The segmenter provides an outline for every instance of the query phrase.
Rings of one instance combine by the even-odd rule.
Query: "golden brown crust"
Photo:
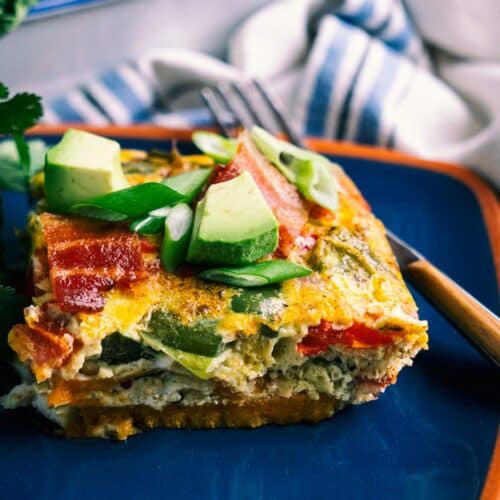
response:
[[[329,396],[321,396],[317,401],[304,394],[298,394],[288,398],[277,397],[264,400],[242,403],[213,404],[187,407],[178,405],[171,405],[162,410],[157,410],[144,406],[137,406],[117,408],[87,407],[76,409],[77,414],[65,431],[68,437],[104,437],[122,440],[134,434],[157,427],[198,429],[222,427],[237,428],[253,428],[268,424],[277,424],[282,425],[301,422],[316,423],[331,416],[335,412],[343,407],[343,403]]]

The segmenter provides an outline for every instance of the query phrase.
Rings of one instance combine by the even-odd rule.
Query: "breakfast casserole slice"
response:
[[[403,281],[381,224],[343,169],[317,154],[293,147],[256,128],[241,133],[236,143],[210,134],[198,134],[196,142],[211,155],[190,156],[159,152],[121,151],[114,141],[71,129],[47,154],[45,177],[32,179],[44,194],[27,225],[31,239],[32,304],[24,310],[25,323],[14,325],[7,337],[24,380],[0,401],[6,409],[32,405],[68,436],[91,436],[121,439],[152,427],[191,428],[241,427],[321,421],[348,404],[371,401],[395,381],[399,372],[427,343],[427,323],[418,319],[417,307]],[[214,154],[209,141],[228,155]]]

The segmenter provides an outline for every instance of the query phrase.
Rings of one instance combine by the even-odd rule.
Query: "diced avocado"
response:
[[[119,144],[115,141],[79,130],[69,129],[59,143],[49,149],[46,156],[45,173],[45,191],[49,209],[54,212],[66,212],[73,204],[120,189],[126,188],[128,184],[121,168]]]
[[[216,321],[211,319],[203,319],[186,326],[175,316],[167,312],[158,310],[153,313],[146,329],[142,334],[155,339],[162,344],[174,349],[203,356],[212,357],[216,356],[219,352],[222,341],[221,337],[216,332]]]
[[[120,334],[119,332],[116,332],[104,338],[101,345],[102,349],[100,360],[111,365],[124,364],[132,362],[142,358],[151,359],[155,354],[153,350],[141,343],[133,340]]]
[[[211,185],[202,201],[197,204],[192,235],[188,251],[187,261],[194,263],[233,265],[241,265],[250,263],[273,252],[276,248],[278,243],[278,223],[271,210],[250,173],[245,171],[237,177],[231,180]]]

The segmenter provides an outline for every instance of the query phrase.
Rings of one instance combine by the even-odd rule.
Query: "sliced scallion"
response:
[[[69,211],[74,214],[104,220],[113,221],[124,220],[128,218],[136,218],[142,216],[155,209],[176,203],[184,199],[184,195],[163,184],[156,182],[150,182],[111,192],[73,205]]]
[[[197,131],[192,134],[192,141],[201,151],[215,160],[216,162],[224,164],[228,163],[235,155],[237,142],[233,139],[227,138],[214,133],[202,131]]]
[[[213,268],[202,271],[199,275],[202,279],[224,283],[232,286],[245,287],[252,287],[263,286],[309,275],[312,271],[307,268],[286,260],[270,260],[259,263],[241,267],[229,267]]]
[[[212,168],[202,168],[187,172],[166,178],[162,183],[185,196],[183,201],[190,202],[195,199],[206,184],[213,170]]]
[[[186,203],[181,203],[172,207],[165,218],[164,225],[164,235],[161,250],[160,257],[163,268],[170,272],[176,271],[178,267],[185,257],[192,227],[193,215],[191,208]]]
[[[130,230],[137,233],[142,234],[155,234],[159,233],[163,230],[164,222],[164,217],[160,217],[148,215],[133,221],[130,226]]]
[[[297,147],[284,141],[279,140],[263,129],[255,126],[251,131],[251,138],[261,153],[291,182],[296,185],[300,192],[305,198],[333,211],[338,208],[338,199],[337,186],[331,170],[331,164],[328,159],[318,154]]]

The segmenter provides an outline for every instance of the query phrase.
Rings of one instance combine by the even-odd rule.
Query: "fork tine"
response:
[[[235,87],[233,83],[222,83],[216,86],[216,90],[221,98],[224,102],[227,108],[231,110],[233,114],[242,126],[249,129],[253,124],[253,117],[248,112],[245,105],[242,105],[241,99],[238,99],[238,95],[235,96]]]
[[[231,87],[234,93],[238,95],[239,99],[244,105],[248,113],[252,119],[254,124],[261,126],[263,126],[262,122],[255,110],[255,105],[251,102],[251,98],[247,95],[246,88],[245,89],[242,83],[232,82]]]
[[[213,89],[208,87],[204,87],[201,91],[201,96],[206,105],[213,116],[218,126],[227,137],[230,137],[232,134],[232,124],[229,124],[227,120],[227,115],[230,111],[222,106],[218,97]]]
[[[267,103],[263,99],[255,87],[252,80],[248,80],[243,82],[234,83],[234,92],[238,94],[240,100],[245,106],[245,107],[255,124],[264,128],[273,133],[278,133],[281,129]]]
[[[304,144],[299,135],[293,129],[288,122],[284,115],[282,111],[278,109],[273,100],[268,93],[264,88],[260,82],[256,80],[252,80],[253,84],[260,94],[266,103],[272,111],[277,121],[282,129],[288,137],[291,142],[296,145],[300,147],[304,147]]]

